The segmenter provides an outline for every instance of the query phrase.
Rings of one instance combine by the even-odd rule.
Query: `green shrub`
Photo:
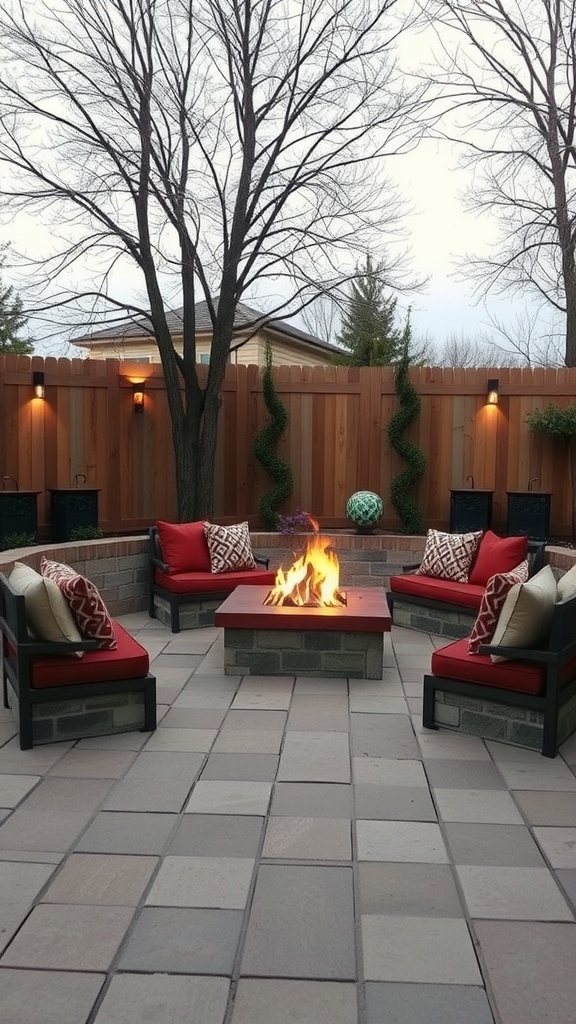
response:
[[[286,410],[277,395],[272,376],[272,347],[267,341],[265,353],[266,364],[263,371],[263,395],[266,406],[271,416],[271,421],[256,435],[253,448],[255,456],[272,478],[274,485],[261,499],[259,505],[259,513],[269,531],[277,531],[279,523],[278,511],[282,504],[290,498],[293,488],[293,479],[292,472],[288,464],[277,455],[276,447],[286,427],[288,419]]]
[[[563,446],[567,453],[569,481],[572,500],[572,542],[576,544],[576,468],[575,464],[576,456],[576,403],[571,403],[566,406],[562,407],[549,403],[546,407],[533,409],[528,411],[525,418],[529,428],[533,433],[553,438]]]
[[[2,550],[9,550],[13,548],[26,547],[34,545],[37,543],[36,536],[30,533],[23,532],[21,533],[14,533],[7,535],[3,538],[0,546]]]
[[[99,526],[75,526],[70,531],[70,540],[77,541],[95,539],[101,539],[105,536],[102,530]]]
[[[410,381],[409,372],[410,360],[409,351],[411,334],[409,321],[404,332],[404,347],[402,355],[395,369],[395,390],[399,400],[400,407],[391,418],[388,428],[388,437],[391,445],[406,462],[406,467],[391,482],[390,496],[392,504],[402,524],[402,533],[419,534],[423,529],[422,513],[414,496],[414,489],[423,476],[426,468],[426,456],[418,446],[404,437],[405,430],[418,418],[420,411],[420,396]]]

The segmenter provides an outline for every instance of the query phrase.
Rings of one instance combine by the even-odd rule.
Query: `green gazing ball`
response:
[[[346,505],[346,515],[356,526],[361,527],[372,526],[380,519],[383,513],[383,503],[378,494],[370,491],[358,491],[349,498]]]

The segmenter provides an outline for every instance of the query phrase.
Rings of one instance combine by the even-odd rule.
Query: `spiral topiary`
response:
[[[261,429],[254,440],[253,449],[255,456],[266,470],[274,482],[274,486],[259,501],[259,513],[269,531],[276,531],[278,527],[278,509],[291,496],[293,488],[293,476],[289,465],[277,455],[275,449],[287,425],[288,415],[276,392],[272,372],[272,347],[267,341],[265,352],[265,365],[262,378],[263,397],[267,408],[271,416],[271,422]]]
[[[423,529],[422,512],[411,492],[422,478],[426,468],[426,456],[418,446],[403,436],[408,427],[417,419],[420,412],[420,396],[410,381],[409,372],[410,359],[409,354],[410,326],[408,322],[405,332],[403,353],[395,369],[395,390],[401,406],[393,415],[388,427],[388,437],[391,445],[405,461],[408,465],[392,480],[390,492],[391,502],[402,523],[402,533],[421,533]]]

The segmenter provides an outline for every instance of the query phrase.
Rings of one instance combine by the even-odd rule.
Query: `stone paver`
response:
[[[388,861],[434,863],[445,863],[448,859],[446,850],[439,827],[437,824],[406,821],[374,821],[358,820],[356,825],[359,861]]]
[[[296,732],[287,731],[278,771],[278,780],[285,782],[325,782],[346,783],[350,781],[350,762],[349,739],[347,733],[339,732],[324,732],[312,731]]]
[[[474,924],[479,944],[502,1024],[574,1024],[575,993],[573,966],[576,956],[576,925],[568,923],[485,921]]]
[[[241,911],[191,908],[157,907],[145,907],[139,916],[120,956],[119,967],[121,971],[163,972],[189,974],[231,975],[237,951],[243,916]]]
[[[153,974],[148,976],[124,974],[114,977],[95,1020],[95,1024],[142,1024],[146,1019],[159,1022],[165,1020],[173,1024],[222,1024],[226,1008],[229,986],[227,979],[219,978],[172,976]]]
[[[68,1024],[84,1024],[105,981],[105,974],[76,973],[52,971],[16,970],[0,967],[0,1024]]]
[[[548,870],[544,867],[510,867],[463,865],[456,868],[471,918],[478,918],[518,920],[573,920],[573,916]]]
[[[553,761],[523,749],[450,732],[424,730],[419,719],[422,675],[441,639],[395,627],[385,642],[383,681],[310,677],[229,677],[224,675],[221,631],[210,628],[175,635],[140,612],[124,620],[151,653],[158,682],[159,727],[153,735],[135,732],[20,750],[5,710],[0,716],[0,1024],[141,1024],[145,1021],[214,1024],[573,1024],[576,998],[576,738],[569,739]]]
[[[174,856],[166,856],[146,900],[146,905],[232,909],[242,910],[246,903],[254,865],[254,860],[242,858]]]
[[[481,977],[472,942],[465,921],[456,919],[394,916],[364,915],[362,919],[362,930],[365,976],[368,981],[389,981],[473,985],[481,984]]]
[[[266,858],[338,861],[347,861],[351,859],[351,834],[350,821],[345,819],[324,819],[286,816],[286,817],[270,817],[262,854]]]
[[[77,842],[75,849],[79,851],[98,853],[159,854],[164,850],[174,826],[179,819],[176,814],[151,813],[111,812],[103,811],[96,816]]]
[[[421,984],[381,983],[367,983],[366,988],[367,1016],[366,1024],[443,1024],[493,1024],[493,1018],[485,992],[479,987]]]
[[[101,971],[108,969],[131,922],[134,912],[133,908],[113,906],[80,906],[43,904],[35,907],[0,960],[0,966],[25,967],[36,967],[58,970]]]
[[[347,867],[276,866],[267,864],[260,867],[250,916],[241,966],[242,975],[349,980],[355,978],[353,895],[352,870]]]
[[[264,815],[268,807],[272,787],[269,783],[246,781],[220,781],[200,780],[196,785],[193,793],[185,808],[187,813]]]
[[[158,859],[154,857],[126,856],[75,853],[66,862],[44,895],[42,901],[47,903],[92,905],[136,906],[140,901],[158,864]]]
[[[576,868],[576,827],[538,827],[534,829],[535,837],[552,868]]]
[[[426,917],[462,917],[464,912],[457,890],[453,873],[448,864],[397,863],[365,862],[359,864],[358,871],[360,908],[362,913],[370,915],[381,914]]]
[[[172,838],[167,852],[173,855],[181,855],[193,857],[209,857],[213,856],[228,857],[255,858],[258,852],[264,824],[264,817],[246,815],[204,814],[185,815]]]
[[[231,1024],[258,1024],[273,1020],[277,1024],[344,1024],[358,1024],[356,987],[348,983],[342,983],[284,980],[240,979]]]

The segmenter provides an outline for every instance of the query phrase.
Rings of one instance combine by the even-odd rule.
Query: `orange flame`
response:
[[[281,567],[277,572],[275,585],[266,597],[264,604],[277,606],[286,605],[316,607],[338,607],[346,604],[346,597],[339,589],[339,560],[333,547],[331,539],[320,535],[318,523],[310,518],[315,533],[308,539],[305,553],[299,558],[285,571]]]

